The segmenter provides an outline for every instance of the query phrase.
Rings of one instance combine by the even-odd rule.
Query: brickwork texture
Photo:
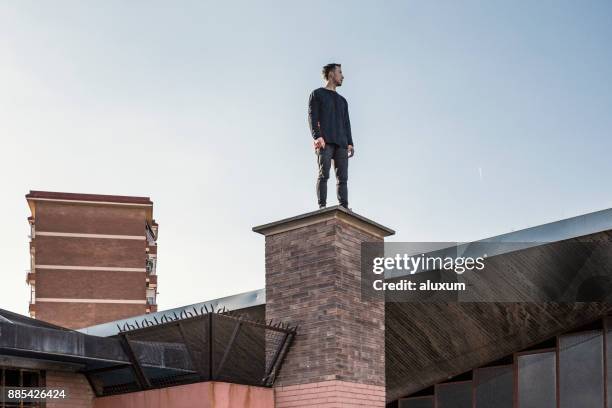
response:
[[[266,318],[300,325],[298,333],[277,377],[277,407],[322,406],[326,407],[347,406],[384,406],[385,367],[384,356],[384,302],[362,302],[360,268],[362,242],[382,242],[382,238],[364,231],[338,218],[331,218],[286,231],[266,236]],[[308,398],[321,393],[326,396],[313,400]],[[338,405],[342,399],[345,405]]]
[[[94,395],[88,382],[84,375],[72,372],[46,371],[46,387],[50,388],[65,389],[68,399],[47,400],[46,404],[46,408],[89,408],[93,407]]]

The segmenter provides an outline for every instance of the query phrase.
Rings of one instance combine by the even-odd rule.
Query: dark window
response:
[[[399,408],[434,408],[433,397],[415,397],[413,398],[399,399]]]
[[[559,376],[560,408],[595,408],[604,407],[603,396],[604,392],[603,375],[603,340],[602,331],[598,330],[583,332],[560,336],[559,341]]]
[[[502,366],[483,368],[475,370],[475,408],[512,408],[513,402],[513,367],[509,365],[507,366]]]
[[[465,381],[467,382],[446,383],[440,384],[436,386],[435,399],[436,397],[436,408],[472,408],[472,381]]]
[[[4,380],[4,384],[2,385],[9,387],[18,387],[21,385],[20,376],[20,371],[17,369],[5,369]]]
[[[44,372],[36,370],[0,367],[0,386],[7,387],[40,387],[44,385]],[[13,408],[38,407],[40,408],[45,406],[45,402],[8,402],[4,400],[4,393],[0,398],[0,408]]]
[[[22,371],[22,386],[25,387],[38,387],[40,386],[39,381],[40,374],[36,371]]]
[[[518,404],[518,408],[556,408],[556,352],[551,351],[539,353],[519,355],[517,358]]]

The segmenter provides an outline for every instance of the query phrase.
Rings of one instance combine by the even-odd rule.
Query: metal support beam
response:
[[[214,379],[218,379],[219,375],[222,371],[224,365],[235,342],[240,330],[242,324],[239,320],[234,329],[229,342],[225,350],[224,354],[214,375]]]
[[[268,382],[279,357],[282,350],[283,349],[289,333],[284,333],[283,338],[279,347],[278,346],[271,360],[270,365],[266,371],[263,381],[264,385],[268,384]],[[264,333],[264,337],[266,337],[265,332]]]
[[[273,365],[270,368],[270,372],[264,379],[264,385],[268,385],[271,386],[274,382],[279,371],[286,354],[292,343],[297,332],[293,331],[285,334],[283,342],[280,346],[277,351],[277,355]]]
[[[87,380],[92,391],[96,397],[101,397],[102,395],[102,393],[98,391],[97,387],[96,387],[90,374],[88,373],[90,372],[85,372],[83,373]]]
[[[122,346],[132,365],[132,370],[141,389],[148,389],[152,388],[150,383],[148,379],[144,373],[134,353],[132,348],[127,334],[121,334],[120,337]]]

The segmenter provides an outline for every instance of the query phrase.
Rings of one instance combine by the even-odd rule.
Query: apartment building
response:
[[[26,196],[31,212],[28,219],[31,229],[30,251],[31,267],[27,274],[27,282],[31,288],[31,293],[29,310],[31,317],[64,327],[75,329],[109,321],[156,311],[157,278],[156,271],[158,225],[153,218],[153,204],[149,197],[140,197],[36,191],[31,191]]]

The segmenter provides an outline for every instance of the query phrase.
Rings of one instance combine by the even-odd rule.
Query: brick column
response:
[[[275,382],[275,408],[302,407],[334,408],[341,407],[385,407],[385,319],[383,302],[364,302],[361,298],[361,242],[381,242],[394,231],[357,214],[336,206],[253,228],[255,232],[265,235],[266,293],[266,318],[299,325],[298,333]]]

